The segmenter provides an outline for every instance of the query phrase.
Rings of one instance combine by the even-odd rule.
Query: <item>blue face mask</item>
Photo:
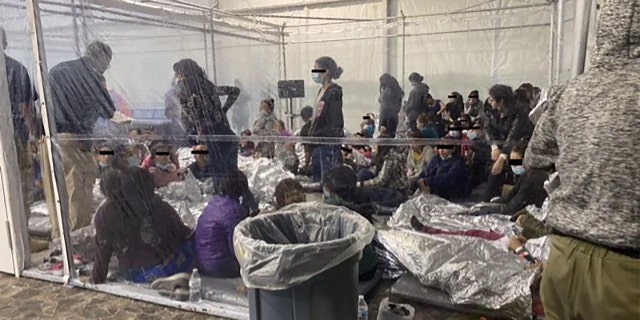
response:
[[[315,73],[312,73],[312,78],[315,83],[319,84],[323,84],[324,73],[317,72],[313,72]]]
[[[470,140],[474,140],[478,137],[477,133],[473,131],[469,131],[467,134],[467,136]]]
[[[525,169],[522,165],[519,165],[515,166],[511,166],[512,170],[513,171],[515,175],[519,176],[524,174],[525,173]]]
[[[451,131],[450,130],[449,135],[454,138],[459,138],[461,136],[461,132],[459,131]]]

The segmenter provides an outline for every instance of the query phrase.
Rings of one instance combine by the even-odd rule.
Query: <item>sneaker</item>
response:
[[[172,276],[158,279],[152,282],[151,287],[152,289],[157,290],[175,291],[176,288],[188,289],[189,287],[190,274],[186,273],[179,273]]]

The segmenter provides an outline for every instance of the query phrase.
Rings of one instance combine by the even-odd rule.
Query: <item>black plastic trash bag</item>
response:
[[[375,228],[364,218],[358,214],[345,208],[317,203],[301,203],[286,207],[275,213],[262,215],[245,220],[236,227],[234,233],[234,242],[235,254],[241,266],[241,275],[246,287],[270,290],[282,290],[296,286],[360,253],[366,245],[371,242],[375,233]]]

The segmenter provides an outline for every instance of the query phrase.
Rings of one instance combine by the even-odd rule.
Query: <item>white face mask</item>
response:
[[[323,188],[323,199],[326,200],[330,198],[331,196],[331,192],[325,188]]]
[[[525,168],[521,165],[512,165],[511,168],[515,175],[519,176],[524,174],[525,170]]]
[[[473,131],[469,131],[468,133],[467,131],[467,136],[470,140],[474,140],[478,137],[477,133]]]
[[[315,72],[313,73],[312,74],[312,78],[315,83],[319,84],[323,84],[324,74],[325,73]]]

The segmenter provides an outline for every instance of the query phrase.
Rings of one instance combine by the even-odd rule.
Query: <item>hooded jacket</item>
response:
[[[204,274],[219,277],[223,274],[228,273],[224,277],[234,276],[229,270],[238,270],[239,276],[239,265],[235,256],[233,244],[233,232],[235,227],[246,217],[245,212],[239,201],[226,196],[214,196],[205,209],[199,218],[195,232],[195,241],[198,266],[200,271]]]
[[[524,160],[525,166],[531,169],[548,169],[554,165],[559,175],[559,187],[549,194],[550,208],[547,223],[558,233],[613,249],[637,251],[640,247],[640,185],[638,181],[640,166],[638,155],[640,148],[640,0],[608,0],[602,8],[598,22],[596,48],[590,70],[559,88],[551,95],[547,108],[538,122]]]
[[[421,113],[427,113],[427,97],[430,89],[428,85],[424,83],[420,83],[413,88],[410,93],[407,103],[405,107],[405,113],[409,123],[415,126],[415,122]]]

